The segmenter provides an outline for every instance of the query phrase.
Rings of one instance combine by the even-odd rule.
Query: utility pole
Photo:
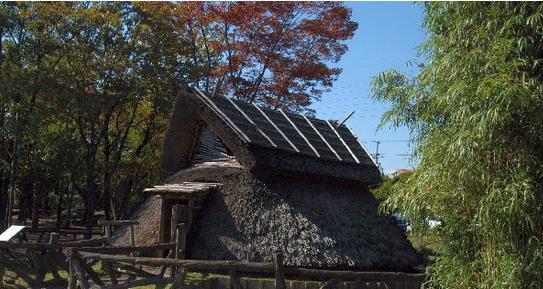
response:
[[[376,150],[374,155],[374,159],[379,169],[381,169],[381,165],[379,160],[380,158],[379,149],[381,142],[382,141],[377,140],[375,141],[371,141],[376,143]]]

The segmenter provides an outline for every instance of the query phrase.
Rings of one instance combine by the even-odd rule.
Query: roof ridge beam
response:
[[[356,163],[360,163],[359,159],[356,156],[352,151],[351,149],[339,134],[331,123],[327,120],[326,119],[326,123],[330,126],[331,129],[336,135],[345,147],[356,162]]]
[[[233,100],[228,97],[224,97],[246,118],[257,130],[273,147],[277,147],[277,146],[269,136],[259,128],[257,124],[237,105]]]
[[[281,108],[279,110],[286,119],[293,127],[298,133],[305,141],[312,150],[313,150],[317,157],[320,157],[320,155],[313,145],[311,144],[307,138],[299,129],[294,123]]]
[[[298,154],[300,151],[290,140],[278,126],[270,119],[260,107],[253,103],[252,104],[266,119],[280,134],[290,145]]]
[[[313,129],[317,134],[323,141],[333,153],[337,158],[338,160],[342,161],[342,159],[339,155],[328,142],[324,137],[313,124],[305,115],[302,115],[303,117]]]

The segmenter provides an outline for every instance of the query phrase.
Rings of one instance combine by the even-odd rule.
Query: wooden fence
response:
[[[134,246],[134,221],[100,221],[107,236],[111,237],[111,226],[130,225],[130,246],[114,247],[109,244],[108,239],[104,237],[96,239],[76,241],[59,241],[59,233],[50,233],[48,243],[18,243],[0,242],[0,286],[5,268],[11,270],[33,288],[43,288],[45,273],[51,272],[55,280],[62,280],[58,271],[62,269],[69,272],[68,289],[120,289],[151,285],[162,288],[167,284],[172,284],[171,288],[228,289],[381,289],[420,289],[426,275],[397,272],[366,272],[319,270],[284,266],[283,255],[280,251],[274,255],[274,262],[266,263],[258,263],[223,261],[185,260],[186,247],[187,225],[183,223],[177,223],[181,208],[175,205],[172,209],[171,230],[171,242],[145,246]],[[223,275],[201,279],[197,284],[188,282],[187,277],[188,272],[198,272],[208,276],[212,274]],[[100,261],[104,274],[95,271],[92,266]],[[143,256],[163,256],[168,251],[167,258],[152,258]],[[28,264],[22,263],[26,255],[30,256]]]
[[[70,250],[68,254],[71,266],[69,289],[75,289],[77,284],[83,289],[120,289],[151,285],[153,284],[158,286],[171,283],[173,289],[195,287],[187,284],[186,280],[188,272],[198,272],[208,274],[219,274],[228,275],[227,282],[215,282],[215,286],[227,289],[255,289],[264,288],[269,281],[252,282],[248,281],[242,282],[242,277],[274,278],[273,289],[308,288],[307,283],[319,283],[319,289],[346,288],[358,289],[367,288],[400,288],[405,289],[420,288],[426,275],[397,272],[370,272],[340,271],[309,269],[284,266],[282,253],[275,253],[274,263],[255,263],[228,261],[212,261],[157,258],[137,257],[99,253],[100,248],[96,248],[91,252],[74,249]],[[135,268],[139,266],[160,267],[171,267],[173,274],[169,277],[165,277],[162,272],[156,275],[149,273],[143,278],[128,280],[123,283],[119,283],[117,277],[109,273],[109,283],[99,277],[87,263],[100,261],[104,264],[121,263]],[[197,288],[211,288],[209,282],[212,278],[199,283]],[[90,279],[94,283],[91,287]]]
[[[0,242],[0,282],[2,282],[4,273],[6,269],[13,272],[27,283],[30,287],[42,287],[46,272],[51,272],[55,280],[62,280],[58,272],[60,269],[67,268],[66,262],[66,258],[62,253],[63,248],[71,248],[101,246],[107,243],[107,239],[103,238],[87,240],[59,242],[60,233],[51,233],[47,243],[20,243]]]

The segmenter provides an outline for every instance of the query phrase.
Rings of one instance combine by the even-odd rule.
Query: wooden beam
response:
[[[122,284],[116,284],[101,286],[98,288],[103,289],[126,289],[136,287],[151,285],[159,285],[171,283],[174,281],[174,277],[151,277],[153,278],[148,278],[135,280],[126,282]]]
[[[285,270],[285,274],[302,278],[310,278],[320,280],[326,280],[335,279],[344,281],[345,280],[361,280],[365,282],[394,281],[422,281],[426,278],[426,274],[415,274],[399,272],[386,272],[342,271],[311,269],[287,267]]]
[[[85,247],[79,248],[80,251],[97,253],[106,254],[128,254],[134,252],[146,252],[162,250],[170,249],[175,247],[175,244],[171,243],[161,243],[152,245],[135,246],[131,246],[109,247]]]
[[[240,272],[253,273],[274,274],[276,269],[276,263],[254,263],[230,261],[217,261],[189,260],[158,258],[132,257],[126,256],[79,252],[83,259],[94,260],[101,260],[117,262],[124,262],[137,265],[143,265],[158,266],[162,265],[171,266],[183,267],[187,269],[228,272],[232,270]],[[422,273],[415,274],[400,272],[377,272],[355,271],[342,271],[311,269],[288,267],[284,267],[285,276],[292,276],[296,278],[308,278],[316,280],[326,280],[335,279],[339,281],[351,281],[360,280],[364,282],[397,281],[405,281],[420,282],[424,280],[427,275]]]
[[[103,226],[110,226],[129,225],[138,225],[139,223],[139,221],[135,220],[98,220],[98,225]]]
[[[64,248],[69,247],[73,248],[82,247],[86,247],[99,246],[103,245],[108,244],[108,239],[104,237],[100,238],[87,240],[74,241],[64,242],[60,242],[59,241],[58,246]]]
[[[248,272],[273,273],[275,269],[275,263],[252,263],[229,261],[215,261],[171,259],[165,258],[130,257],[129,256],[113,255],[95,253],[85,252],[79,252],[83,259],[94,260],[103,260],[117,262],[125,262],[131,264],[157,266],[163,265],[170,266],[181,266],[193,269],[222,270],[224,271],[233,270]]]

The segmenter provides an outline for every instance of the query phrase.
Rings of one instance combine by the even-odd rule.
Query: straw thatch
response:
[[[287,265],[316,268],[409,271],[420,262],[419,256],[391,218],[378,215],[376,201],[366,188],[380,181],[379,170],[355,135],[345,125],[335,126],[326,121],[265,109],[220,97],[209,98],[200,92],[186,91],[180,94],[170,124],[161,157],[161,166],[165,171],[179,171],[167,180],[166,184],[179,184],[185,182],[199,182],[222,183],[220,189],[208,193],[204,200],[197,200],[201,209],[195,212],[187,242],[187,257],[192,259],[260,261],[271,261],[274,251],[283,250]],[[160,241],[159,230],[166,232],[167,224],[160,224],[161,215],[172,208],[161,208],[167,204],[152,197],[132,216],[143,224],[136,228],[136,243],[145,244]],[[127,242],[127,231],[120,230],[116,235],[116,243]]]
[[[173,173],[191,166],[194,162],[194,157],[198,150],[200,136],[204,126],[219,138],[245,168],[251,171],[264,170],[277,170],[362,181],[366,185],[378,184],[381,180],[379,170],[359,140],[346,125],[334,126],[327,121],[265,108],[257,108],[253,105],[219,96],[209,98],[199,91],[183,90],[179,94],[162,149],[161,160],[161,168],[165,171]],[[296,150],[291,147],[288,142],[295,144]]]
[[[224,183],[221,189],[209,195],[201,210],[197,215],[189,236],[188,257],[194,259],[259,261],[270,261],[274,251],[279,249],[284,251],[287,265],[322,268],[343,268],[371,270],[386,270],[407,271],[419,262],[419,257],[409,242],[390,218],[377,215],[375,198],[358,183],[341,181],[319,180],[297,176],[266,174],[256,175],[239,167],[224,168],[209,166],[201,166],[182,171],[171,177],[167,183],[179,183],[185,181],[203,181]]]
[[[155,195],[148,198],[130,217],[131,220],[138,220],[139,224],[134,226],[135,234],[135,241],[137,245],[150,245],[159,243],[159,235],[161,216],[161,206],[160,197]],[[111,239],[111,243],[117,246],[126,246],[130,244],[129,226],[123,226],[114,232]]]

